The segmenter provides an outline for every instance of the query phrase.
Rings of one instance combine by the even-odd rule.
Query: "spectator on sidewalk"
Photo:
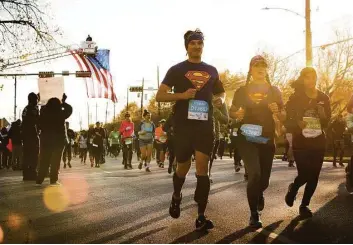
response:
[[[21,121],[20,119],[12,123],[10,130],[8,135],[12,142],[12,159],[11,163],[13,171],[14,170],[22,170],[23,160],[23,149],[22,140],[21,125]]]
[[[337,168],[336,161],[336,160],[339,153],[339,166],[344,167],[343,161],[344,151],[344,133],[346,129],[346,123],[341,114],[333,121],[333,122],[331,126],[333,145],[334,154],[333,159],[333,167]]]
[[[67,145],[68,141],[65,124],[65,120],[71,116],[72,112],[72,107],[65,102],[67,97],[64,93],[62,100],[62,104],[58,98],[50,98],[46,105],[41,108],[40,123],[40,128],[41,132],[40,139],[40,165],[38,175],[36,182],[37,185],[41,185],[43,182],[45,177],[48,172],[50,166],[50,184],[54,186],[59,185],[58,180],[58,174],[61,158],[63,151],[65,145]]]

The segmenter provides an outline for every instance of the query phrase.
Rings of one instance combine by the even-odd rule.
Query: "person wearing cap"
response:
[[[38,109],[39,96],[33,92],[28,95],[28,105],[24,109],[22,113],[22,125],[23,147],[23,181],[35,181],[37,177],[37,171],[36,171],[38,163],[39,157],[39,133],[38,129],[39,115],[39,107]]]
[[[297,89],[290,97],[286,105],[287,117],[286,126],[292,133],[293,138],[292,143],[294,157],[297,167],[298,174],[293,183],[290,184],[284,200],[289,207],[293,206],[298,191],[301,186],[305,185],[305,188],[301,204],[299,208],[299,213],[302,218],[307,218],[312,217],[312,213],[308,206],[317,186],[320,172],[323,164],[326,145],[326,140],[325,131],[331,118],[330,100],[328,96],[316,88],[317,74],[314,68],[306,67],[300,73],[300,75],[296,82]]]
[[[143,116],[144,120],[141,123],[138,130],[139,139],[139,143],[141,154],[141,158],[138,167],[141,171],[143,164],[144,164],[146,172],[150,172],[150,165],[153,145],[155,133],[155,126],[153,122],[151,120],[151,113],[146,110],[144,110]]]
[[[205,230],[213,228],[213,223],[206,218],[205,214],[210,188],[210,180],[208,174],[208,163],[213,147],[214,138],[213,131],[213,107],[221,107],[225,99],[225,92],[216,68],[201,61],[204,44],[204,37],[202,32],[198,29],[194,31],[187,31],[184,35],[184,44],[187,51],[188,59],[170,68],[167,73],[157,93],[156,98],[157,102],[172,102],[176,101],[175,114],[175,150],[177,162],[177,168],[176,172],[173,176],[173,184],[174,190],[169,210],[170,215],[174,218],[179,218],[180,214],[180,206],[182,198],[181,190],[188,172],[191,166],[191,158],[194,151],[196,158],[196,170],[197,184],[194,199],[198,205],[198,216],[195,223],[197,230]],[[174,93],[170,93],[172,88]]]
[[[132,122],[130,114],[127,112],[125,115],[125,120],[122,121],[119,131],[121,135],[121,138],[123,150],[123,161],[124,169],[132,170],[132,163],[133,148],[132,148],[134,133],[134,123]]]
[[[275,143],[274,141],[279,123],[285,119],[285,110],[284,112],[281,93],[278,88],[270,84],[267,68],[268,64],[264,57],[260,56],[254,56],[251,60],[246,83],[235,92],[230,111],[230,116],[238,121],[238,133],[238,149],[245,166],[248,178],[247,189],[247,196],[251,214],[250,219],[249,226],[253,228],[261,228],[262,224],[259,214],[264,208],[265,203],[264,196],[264,192],[268,187],[275,151]]]

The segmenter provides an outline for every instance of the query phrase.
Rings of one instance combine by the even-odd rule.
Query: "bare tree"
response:
[[[340,42],[340,40],[348,40],[353,37],[349,30],[341,31],[336,29],[335,34],[335,40],[337,44],[326,47],[324,46],[316,51],[316,59],[318,78],[318,88],[330,97],[331,101],[331,107],[334,115],[340,114],[344,111],[352,91],[353,79],[353,47],[352,42]]]
[[[44,1],[38,0],[0,0],[0,52],[5,56],[11,54],[24,54],[37,48],[39,49],[45,47],[47,48],[55,42],[55,35],[61,34],[60,33],[59,29],[55,26],[49,24],[52,20],[48,13],[50,8],[49,4],[44,4]]]

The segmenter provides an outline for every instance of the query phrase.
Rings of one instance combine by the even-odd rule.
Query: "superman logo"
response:
[[[204,87],[206,83],[210,80],[211,76],[211,75],[206,72],[202,71],[188,71],[185,75],[191,82],[195,88],[199,91]]]
[[[250,93],[249,96],[252,101],[257,104],[258,104],[262,101],[267,98],[267,94],[261,93]]]

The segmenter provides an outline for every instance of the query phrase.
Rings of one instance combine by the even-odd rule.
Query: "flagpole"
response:
[[[159,75],[159,66],[157,66],[157,87],[158,85],[157,89],[159,89],[160,84]],[[161,111],[160,105],[161,106],[160,102],[158,102],[158,114],[160,117]]]
[[[90,114],[89,107],[89,103],[87,100],[87,109],[88,123],[88,128],[89,130],[90,120]]]

